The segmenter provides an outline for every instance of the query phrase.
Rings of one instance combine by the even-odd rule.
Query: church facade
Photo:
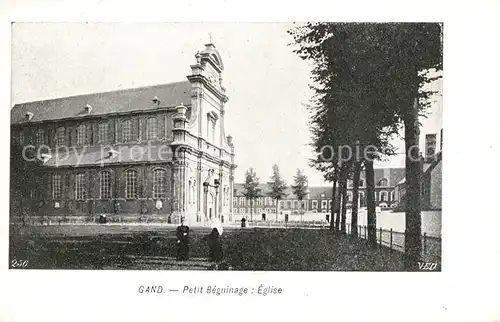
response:
[[[40,163],[40,171],[13,195],[13,183],[21,178],[11,160],[11,209],[12,217],[31,222],[94,222],[105,217],[107,221],[125,222],[132,221],[179,223],[183,219],[188,225],[208,225],[214,217],[224,221],[231,221],[235,164],[232,137],[226,135],[224,123],[227,95],[222,83],[223,63],[219,53],[213,44],[207,44],[203,50],[198,52],[186,81],[108,92],[81,95],[14,105],[11,111],[12,146],[23,154],[30,149],[36,152],[36,161]]]

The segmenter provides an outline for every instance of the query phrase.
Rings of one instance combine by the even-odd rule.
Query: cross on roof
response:
[[[212,33],[211,32],[207,33],[209,34],[209,43],[213,43]]]

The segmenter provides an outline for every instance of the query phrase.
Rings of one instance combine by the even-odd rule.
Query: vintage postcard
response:
[[[307,271],[411,271],[432,272],[441,270],[442,169],[443,155],[442,94],[443,70],[443,23],[328,23],[270,23],[208,24],[182,23],[14,23],[12,27],[12,86],[10,168],[9,269]],[[262,292],[280,292],[277,287]]]

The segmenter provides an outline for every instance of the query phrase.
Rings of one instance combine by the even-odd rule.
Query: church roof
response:
[[[126,146],[128,145],[113,146],[113,155],[110,155],[110,149],[101,150],[101,147],[87,147],[78,150],[70,149],[69,151],[51,155],[51,157],[44,165],[48,167],[73,167],[100,166],[114,164],[141,163],[170,161],[172,157],[172,153],[170,149],[166,149],[161,145],[145,145]]]
[[[25,122],[35,122],[72,118],[77,118],[85,116],[94,116],[110,114],[149,110],[157,109],[159,107],[152,101],[155,97],[159,99],[161,107],[173,107],[182,104],[187,106],[191,104],[191,83],[187,81],[171,83],[105,92],[88,94],[31,102],[16,104],[11,110],[11,124],[17,124]],[[30,121],[25,118],[28,113],[32,113],[32,117]],[[90,113],[87,112],[86,105],[91,107]]]

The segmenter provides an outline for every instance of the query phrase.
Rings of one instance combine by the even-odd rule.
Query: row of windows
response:
[[[165,199],[167,191],[167,172],[163,169],[156,169],[153,171],[152,184],[152,197],[155,199]],[[138,171],[130,169],[125,172],[125,199],[134,199],[138,198]],[[100,199],[108,199],[112,198],[112,186],[111,173],[108,171],[101,171],[99,174],[99,195]],[[87,185],[88,179],[86,173],[79,173],[75,175],[75,200],[85,200],[87,197],[88,186]],[[58,200],[62,198],[62,176],[59,174],[52,174],[52,198]]]
[[[388,180],[385,178],[381,178],[376,184],[376,186],[380,187],[384,187],[388,186]],[[359,187],[364,187],[365,185],[365,181],[362,179],[360,179],[359,183]],[[347,182],[348,187],[352,187],[353,186],[353,182],[352,180],[348,180],[348,184]]]
[[[260,214],[263,212],[267,214],[274,214],[276,213],[276,209],[274,208],[255,208],[257,209],[251,208],[234,208],[233,211],[235,213],[246,214],[244,213],[252,214],[257,213],[255,214]]]
[[[390,191],[390,199],[387,191],[380,191],[379,193],[375,193],[375,197],[377,201],[395,201],[395,195],[394,191]],[[285,209],[300,209],[300,204],[298,200],[289,200],[285,201],[281,200],[280,203],[280,208]],[[238,202],[238,196],[233,199],[233,206],[253,206],[250,199],[249,201],[244,197],[239,197],[239,205]],[[276,200],[272,199],[272,204],[270,198],[257,198],[256,205],[260,206],[265,205],[276,205]],[[331,200],[321,200],[321,208],[327,208],[327,206],[331,205]],[[348,201],[352,201],[353,198],[352,191],[347,191],[347,197]],[[312,209],[318,208],[318,200],[312,200]],[[362,199],[366,198],[365,197],[365,193],[360,191],[358,196]],[[303,209],[307,209],[307,201],[302,201]],[[261,200],[264,199],[265,202]]]
[[[234,197],[233,200],[233,206],[235,207],[239,205],[240,206],[251,206],[254,204],[261,206],[265,206],[270,205],[268,206],[274,205],[275,207],[276,203],[276,200],[271,198],[272,197],[257,198],[254,200],[248,200],[244,197]]]
[[[110,126],[109,121],[99,122],[97,139],[99,144],[108,144],[112,142],[112,137],[110,134]],[[120,126],[121,142],[125,143],[134,141],[132,130],[133,125],[131,119],[121,121]],[[158,131],[159,129],[157,117],[149,117],[146,121],[146,140],[154,140],[158,139]],[[88,135],[92,128],[90,124],[83,123],[77,126],[76,137],[76,141],[77,145],[83,145],[88,144]],[[34,142],[26,142],[30,144],[33,143],[35,146],[48,145],[47,139],[46,130],[42,128],[38,128],[35,133],[34,138]],[[66,145],[66,136],[67,128],[61,126],[56,129],[55,138],[55,146],[62,146]],[[21,130],[19,140],[22,146],[25,144],[25,135]]]

